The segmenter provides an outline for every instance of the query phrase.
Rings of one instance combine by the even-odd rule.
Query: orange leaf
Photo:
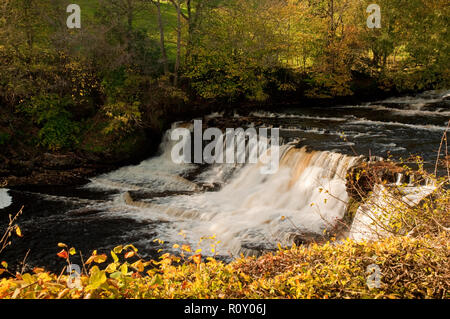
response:
[[[192,256],[193,260],[196,264],[200,264],[202,260],[201,256],[202,258],[202,255],[201,254],[197,254],[197,255]]]
[[[94,256],[94,261],[97,263],[102,263],[106,261],[107,259],[107,255],[105,254],[100,254],[102,255],[98,255]]]
[[[43,268],[35,267],[32,271],[36,274],[41,273],[45,271]]]
[[[89,257],[87,261],[86,260],[85,264],[88,265],[93,262],[96,256],[94,255],[90,257]]]
[[[130,251],[128,252],[124,255],[125,259],[127,259],[132,257],[136,254],[135,253],[134,251]]]
[[[57,256],[58,256],[62,258],[67,259],[69,256],[66,250],[61,250],[58,254],[57,252]]]
[[[189,285],[190,284],[186,281],[185,280],[182,284],[182,289],[186,289]]]

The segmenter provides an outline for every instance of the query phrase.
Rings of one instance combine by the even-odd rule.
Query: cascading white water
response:
[[[8,189],[5,189],[1,188],[0,191],[0,209],[2,209],[8,207],[12,204],[12,199],[10,195],[8,193]]]
[[[34,250],[39,252],[36,262],[44,265],[54,261],[54,251],[47,249],[53,239],[60,234],[75,246],[84,251],[99,249],[106,251],[118,245],[131,243],[137,246],[144,258],[157,258],[156,249],[161,248],[166,252],[175,244],[190,244],[194,253],[200,237],[216,234],[216,240],[222,241],[215,251],[223,257],[229,253],[259,254],[261,250],[275,248],[278,242],[284,245],[298,240],[318,239],[308,232],[321,232],[328,224],[344,214],[347,197],[345,190],[345,171],[359,159],[338,154],[354,152],[373,157],[408,158],[411,153],[424,156],[424,169],[434,171],[437,151],[448,122],[450,106],[449,91],[356,105],[328,107],[301,107],[280,105],[276,113],[254,113],[240,116],[215,113],[202,119],[209,126],[239,123],[240,126],[258,128],[262,126],[280,128],[280,138],[309,146],[315,153],[285,145],[281,150],[280,170],[274,175],[261,175],[258,165],[213,164],[209,166],[174,163],[171,158],[174,142],[169,140],[170,131],[166,134],[159,154],[137,165],[127,167],[93,178],[87,189],[67,187],[58,188],[30,187],[30,191],[0,189],[0,206],[5,214],[11,213],[11,197],[26,206],[20,222],[35,235]],[[433,186],[431,181],[414,180],[414,176],[405,174],[393,180],[397,184],[389,187],[401,187],[412,191],[406,196],[421,196],[426,193],[413,189],[420,182],[423,192]],[[358,216],[352,226],[351,237],[357,240],[370,239],[372,232],[366,232],[366,221]],[[14,258],[26,255],[29,246],[26,240],[11,252]],[[202,255],[212,255],[211,248],[212,240],[202,240]],[[153,242],[157,237],[166,241],[162,246]],[[46,235],[56,227],[60,230],[50,236]],[[445,168],[437,174],[447,175]],[[376,206],[381,202],[373,198]],[[183,230],[186,238],[178,234]]]
[[[190,164],[174,164],[170,153],[175,142],[169,141],[170,131],[166,133],[159,155],[134,166],[125,167],[113,172],[95,178],[89,187],[112,188],[120,192],[113,203],[117,207],[112,211],[141,220],[155,221],[148,232],[157,232],[157,237],[172,243],[189,242],[193,247],[203,237],[215,235],[222,243],[218,251],[222,255],[244,253],[266,248],[275,248],[278,242],[284,245],[291,244],[294,235],[303,232],[320,234],[325,229],[333,225],[344,216],[348,199],[345,177],[348,169],[357,164],[360,158],[340,154],[330,150],[340,150],[344,146],[364,142],[380,154],[386,150],[402,152],[406,150],[403,141],[416,131],[425,149],[429,145],[425,142],[429,137],[438,136],[446,129],[441,119],[448,115],[446,109],[424,103],[430,99],[426,95],[422,98],[394,99],[365,106],[348,106],[356,111],[350,114],[346,107],[342,107],[342,117],[336,117],[333,110],[319,116],[315,114],[288,114],[252,113],[251,116],[267,118],[267,125],[273,125],[270,119],[280,120],[282,126],[294,130],[294,136],[301,139],[310,138],[313,143],[322,143],[323,148],[329,151],[310,151],[287,144],[281,148],[279,171],[272,175],[261,175],[259,164],[236,165],[230,164],[213,164],[199,173],[198,166]],[[129,191],[141,191],[150,193],[167,192],[163,195],[134,201]],[[201,192],[203,185],[223,186],[218,192]],[[396,184],[413,184],[413,180],[407,180],[405,176],[397,175]],[[425,117],[431,122],[411,121],[411,113]],[[354,139],[347,141],[336,140],[342,130]],[[390,116],[386,121],[380,117],[380,112],[389,111]],[[171,195],[170,191],[181,192],[190,191],[189,195]],[[443,102],[444,93],[431,102]],[[182,229],[187,238],[178,236]],[[219,117],[221,114],[212,114],[210,118]],[[200,245],[204,249],[209,247]]]
[[[394,235],[389,231],[391,228],[390,223],[392,218],[398,216],[398,212],[402,211],[407,207],[412,207],[417,205],[423,199],[433,193],[436,188],[433,184],[422,186],[407,186],[403,187],[397,183],[388,187],[381,185],[375,185],[373,192],[366,202],[358,208],[350,230],[348,237],[356,241],[377,240]],[[394,195],[392,188],[394,187],[397,192],[401,192],[402,196]]]
[[[218,252],[224,255],[244,253],[252,253],[252,248],[265,249],[275,248],[278,243],[285,245],[291,244],[294,235],[300,232],[316,233],[320,234],[344,216],[348,197],[345,184],[345,179],[348,169],[357,163],[360,158],[329,152],[308,151],[304,148],[297,148],[291,145],[281,146],[280,165],[277,173],[270,175],[261,174],[260,168],[261,164],[249,164],[239,169],[235,168],[233,178],[219,191],[166,197],[139,204],[127,197],[124,202],[140,208],[129,213],[136,218],[171,221],[159,226],[157,237],[175,243],[185,240],[178,235],[182,229],[190,245],[196,246],[202,237],[216,236],[221,242]],[[186,181],[179,183],[179,173],[191,168],[189,164],[174,165],[168,157],[172,144],[165,141],[162,145],[161,155],[135,166],[127,167],[95,179],[93,185],[97,186],[101,183],[110,187],[132,190],[139,186],[152,189],[161,185],[164,189],[181,190],[193,183]],[[223,171],[233,171],[232,164],[213,165],[196,179],[199,183],[203,177],[209,182],[223,181]],[[209,248],[199,245],[203,249]]]
[[[293,235],[302,231],[320,233],[344,216],[348,199],[345,183],[346,171],[357,162],[359,158],[328,152],[308,152],[305,148],[298,149],[291,146],[285,149],[281,159],[279,172],[272,175],[261,175],[257,166],[248,166],[241,170],[234,179],[219,192],[203,194],[184,199],[195,212],[188,210],[174,210],[179,217],[185,217],[188,213],[190,218],[194,218],[197,222],[193,224],[189,222],[185,223],[193,239],[207,235],[216,235],[224,244],[224,248],[234,255],[244,251],[246,247],[274,248],[278,242],[284,245],[292,244]]]
[[[164,136],[159,151],[159,155],[144,161],[138,165],[123,167],[110,173],[102,175],[92,179],[92,183],[87,187],[107,188],[129,190],[134,190],[147,189],[154,192],[175,191],[183,190],[184,191],[194,191],[198,189],[195,184],[181,177],[182,174],[196,168],[194,165],[186,164],[175,164],[171,158],[171,149],[175,143],[170,138],[171,129]],[[175,128],[178,124],[174,122],[173,127]]]

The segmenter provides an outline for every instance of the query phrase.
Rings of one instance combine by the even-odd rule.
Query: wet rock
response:
[[[72,168],[76,165],[79,165],[83,163],[83,160],[79,158],[74,154],[57,154],[45,153],[39,157],[38,162],[42,168],[51,169],[67,169]]]
[[[398,174],[405,174],[405,169],[392,162],[384,161],[368,162],[363,162],[357,165],[350,170],[347,176],[347,180],[346,185],[349,196],[359,201],[370,193],[376,184],[388,183],[386,184],[396,183]]]
[[[208,192],[215,192],[220,190],[221,189],[223,185],[220,183],[212,182],[214,183],[203,183],[201,186],[203,191]]]
[[[195,193],[196,192],[190,191],[170,191],[158,192],[154,192],[143,190],[138,190],[136,191],[129,191],[127,192],[130,197],[133,201],[146,200],[156,198],[166,197],[180,195],[191,195]]]
[[[291,235],[291,239],[294,244],[298,246],[302,245],[306,245],[312,243],[320,243],[326,241],[326,238],[322,235],[317,233],[305,231],[304,231]]]
[[[44,170],[36,170],[32,171],[27,175],[11,175],[4,177],[0,177],[0,184],[4,184],[8,186],[33,185],[81,185],[87,183],[89,180],[85,177],[93,174],[96,170],[82,169],[75,169],[71,170],[64,171]]]
[[[277,247],[275,247],[272,245],[263,244],[259,243],[249,242],[242,242],[241,244],[240,253],[244,255],[245,256],[251,256],[258,257],[263,255],[267,253],[277,251]]]
[[[20,177],[29,175],[33,170],[34,166],[34,161],[30,160],[16,160],[14,159],[9,161],[6,165],[7,169],[13,172],[15,176],[20,176]]]

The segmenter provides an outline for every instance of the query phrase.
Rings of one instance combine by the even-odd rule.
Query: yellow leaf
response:
[[[188,245],[182,245],[182,250],[186,251],[187,252],[191,252],[192,251],[190,246]]]
[[[128,273],[128,267],[126,263],[124,264],[120,267],[120,270],[123,275],[127,275]]]
[[[113,249],[114,253],[119,254],[122,252],[123,248],[123,246],[121,245],[119,246],[117,246]]]
[[[119,259],[118,258],[115,252],[113,251],[111,251],[111,255],[113,258],[114,262],[118,262]]]
[[[117,264],[116,263],[112,263],[110,264],[109,264],[105,270],[106,272],[111,273],[115,272],[117,268]]]
[[[98,255],[94,257],[94,261],[97,263],[102,263],[106,261],[107,259],[107,255],[105,254],[101,254],[103,255]]]
[[[23,236],[21,230],[19,226],[16,226],[15,231],[17,235],[17,236],[22,237]]]

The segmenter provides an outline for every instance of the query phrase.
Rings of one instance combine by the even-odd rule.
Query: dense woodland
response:
[[[0,6],[0,144],[51,150],[81,150],[94,153],[131,152],[144,132],[156,137],[179,114],[192,112],[198,105],[239,105],[243,103],[265,103],[301,100],[307,98],[333,98],[380,91],[399,92],[445,87],[449,81],[448,29],[449,6],[446,0],[377,0],[381,9],[381,29],[367,28],[367,7],[373,1],[327,0],[169,0],[78,0],[81,9],[81,29],[70,29],[66,26],[68,1],[50,0],[3,0]]]

